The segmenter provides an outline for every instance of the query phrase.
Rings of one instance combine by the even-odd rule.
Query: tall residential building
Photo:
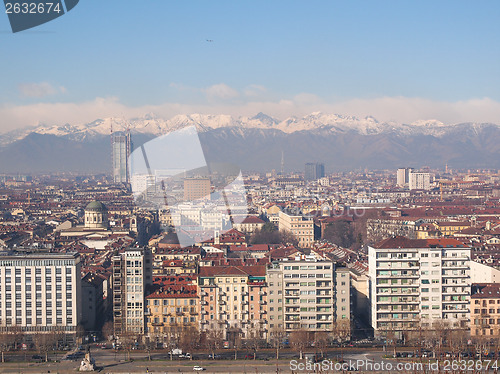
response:
[[[405,167],[407,168],[399,168],[397,171],[397,186],[402,187],[408,187],[410,177],[410,173],[414,170],[411,168]]]
[[[298,259],[286,261],[275,262],[267,269],[268,289],[269,330],[282,329],[289,333],[295,330],[304,329],[311,331],[334,331],[336,327],[344,326],[348,334],[350,327],[350,273],[347,268],[337,267],[335,262],[324,260],[308,260]]]
[[[145,287],[152,283],[152,256],[149,249],[138,249],[129,249],[117,255],[112,257],[113,299],[114,336],[119,336],[128,332],[139,334],[144,334],[145,328],[145,322],[144,318],[145,310]]]
[[[308,218],[301,215],[293,215],[279,211],[279,230],[285,230],[291,232],[297,239],[300,247],[312,247],[314,240],[314,223],[312,218]]]
[[[431,173],[415,172],[411,171],[409,175],[409,181],[408,185],[410,190],[418,189],[423,190],[430,190]]]
[[[305,166],[305,180],[308,181],[314,181],[324,177],[325,175],[325,171],[324,164],[322,163],[306,163]]]
[[[470,249],[455,239],[410,239],[403,237],[391,237],[368,249],[369,265],[369,288],[371,316],[371,323],[376,336],[385,336],[389,333],[395,333],[398,338],[403,338],[404,332],[432,326],[435,321],[444,321],[455,327],[466,328],[469,320],[470,285]]]
[[[220,330],[225,339],[233,343],[238,333],[242,339],[255,338],[267,339],[267,296],[266,267],[261,265],[254,266],[206,266],[200,267],[199,276],[199,285],[201,305],[201,331]]]
[[[112,135],[112,153],[113,175],[114,183],[129,183],[130,181],[128,159],[130,155],[131,151],[131,140],[130,133],[116,133]]]
[[[57,331],[62,331],[66,336],[67,340],[75,342],[76,338],[77,327],[82,320],[81,269],[79,253],[48,253],[26,254],[0,253],[0,330],[7,331],[13,327],[19,327],[31,340],[35,335]]]
[[[201,199],[205,199],[210,200],[211,183],[209,178],[205,178],[199,177],[201,178],[188,178],[184,179],[184,200],[188,201]]]

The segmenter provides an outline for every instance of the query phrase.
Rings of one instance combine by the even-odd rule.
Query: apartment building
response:
[[[471,319],[470,330],[471,337],[483,337],[498,338],[500,335],[500,284],[494,283],[480,283],[472,285],[470,305],[470,321]]]
[[[199,274],[199,285],[201,308],[200,322],[202,331],[207,331],[217,329],[221,330],[225,340],[234,341],[236,334],[245,339],[256,337],[266,340],[267,320],[267,297],[266,266],[256,266],[208,266],[200,267]]]
[[[468,326],[470,294],[470,249],[455,239],[410,239],[403,237],[391,237],[368,249],[369,265],[369,282],[371,321],[376,336],[384,336],[390,331],[395,333],[397,337],[402,338],[404,331],[431,326],[434,321],[441,320],[447,322],[452,326],[464,328]]]
[[[199,301],[198,292],[196,284],[188,284],[191,282],[183,282],[179,277],[175,277],[175,284],[163,284],[152,293],[146,297],[146,332],[149,337],[153,341],[164,345],[170,341],[178,341],[189,328],[198,330],[199,324]]]
[[[420,172],[416,172],[410,171],[409,176],[409,181],[408,185],[410,190],[418,189],[421,190],[430,190],[431,174],[429,173]]]
[[[79,253],[50,253],[20,254],[9,252],[2,252],[0,256],[0,330],[7,331],[13,327],[19,327],[29,336],[54,331],[65,332],[67,340],[75,341],[77,327],[82,320],[81,303],[81,267]]]
[[[268,297],[269,323],[269,330],[278,329],[284,329],[287,333],[300,329],[305,329],[311,331],[333,331],[341,321],[348,327],[350,323],[350,274],[348,269],[337,267],[333,261],[313,260],[298,260],[273,262],[267,271],[269,296]]]
[[[301,215],[293,215],[279,211],[279,230],[285,230],[290,232],[296,237],[298,241],[298,245],[305,248],[312,247],[314,240],[314,223],[312,218],[307,218]]]
[[[145,288],[152,283],[152,257],[149,249],[137,249],[129,249],[117,255],[112,257],[113,299],[114,336],[119,336],[128,332],[144,335],[145,327],[144,315],[145,311]]]

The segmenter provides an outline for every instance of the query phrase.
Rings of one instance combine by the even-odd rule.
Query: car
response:
[[[32,359],[37,360],[41,360],[43,359],[42,356],[38,355],[34,355],[33,354]]]
[[[189,353],[184,353],[186,354],[181,354],[177,357],[187,359],[191,359],[191,354]]]
[[[202,371],[206,370],[206,369],[200,366],[194,366],[193,369],[193,371]]]
[[[211,359],[220,359],[221,357],[221,356],[217,354],[213,355],[214,354],[209,354],[208,358]]]

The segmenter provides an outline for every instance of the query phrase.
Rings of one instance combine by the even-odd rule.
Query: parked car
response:
[[[209,354],[208,358],[211,359],[220,359],[221,357],[220,355],[216,354],[215,355]]]
[[[193,369],[193,371],[202,371],[206,370],[206,369],[200,366],[194,366]]]
[[[181,354],[177,357],[187,359],[191,359],[191,354],[189,353],[184,353],[186,354]]]

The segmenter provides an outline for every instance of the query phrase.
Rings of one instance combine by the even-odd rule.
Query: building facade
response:
[[[478,283],[472,285],[470,310],[471,312],[471,327],[470,332],[472,337],[498,338],[500,335],[500,284],[492,283]]]
[[[145,288],[152,283],[152,259],[151,252],[147,249],[131,249],[112,257],[113,311],[114,333],[115,337],[119,337],[126,333],[144,334],[145,328],[145,322],[144,318],[145,310]]]
[[[283,329],[288,333],[302,329],[314,332],[334,332],[338,326],[343,325],[349,334],[351,317],[350,302],[350,273],[347,268],[337,267],[333,261],[309,260],[296,260],[288,261],[273,262],[267,271],[269,296],[268,297],[269,321],[269,329]]]
[[[465,328],[469,325],[470,279],[470,249],[455,239],[439,239],[413,240],[402,237],[391,237],[368,249],[371,322],[376,336],[386,336],[389,332],[395,333],[398,338],[403,338],[405,331],[431,326],[436,321],[443,321],[456,328]]]
[[[19,328],[29,336],[57,331],[64,333],[71,340],[76,341],[77,327],[82,319],[81,296],[81,269],[79,253],[74,253],[4,254],[0,255],[0,329],[7,331],[13,327]]]
[[[307,218],[301,215],[293,215],[279,211],[279,230],[283,230],[288,231],[295,236],[298,241],[298,245],[301,247],[311,247],[314,243],[314,223],[311,218]]]

